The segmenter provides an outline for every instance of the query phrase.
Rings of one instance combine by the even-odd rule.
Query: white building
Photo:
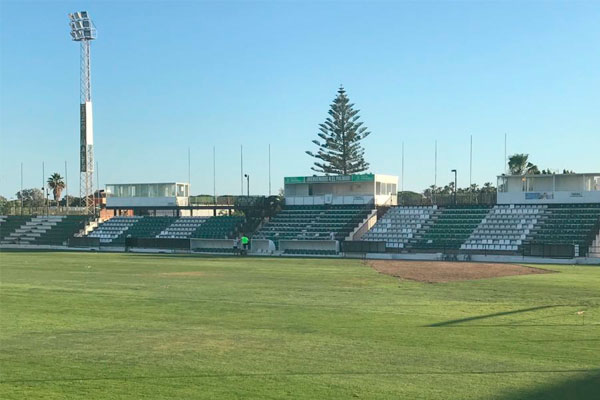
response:
[[[303,205],[344,204],[348,205],[355,204],[397,205],[398,176],[394,176],[375,174],[355,174],[353,175],[341,175],[285,177],[284,182],[285,205]]]
[[[188,206],[189,187],[189,183],[178,183],[146,183],[124,184],[106,184],[107,208],[134,209],[140,207],[167,207]]]
[[[600,173],[580,173],[582,174],[522,175],[504,175],[498,176],[498,183],[497,204],[540,204],[563,203],[600,203]]]

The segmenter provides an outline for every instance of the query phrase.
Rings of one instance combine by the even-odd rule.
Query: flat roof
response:
[[[600,172],[595,172],[597,173],[574,173],[564,174],[560,173],[554,174],[525,174],[521,175],[503,174],[497,176],[498,178],[505,177],[509,178],[513,177],[518,177],[520,178],[525,177],[529,178],[534,177],[541,177],[562,176],[600,176]]]
[[[106,186],[125,185],[155,185],[159,184],[163,185],[166,184],[190,184],[186,182],[151,182],[149,183],[108,183],[104,185]]]
[[[284,184],[292,184],[315,183],[333,183],[356,182],[372,182],[376,181],[378,177],[395,178],[398,176],[368,173],[364,174],[336,175],[321,175],[286,177],[284,179]]]

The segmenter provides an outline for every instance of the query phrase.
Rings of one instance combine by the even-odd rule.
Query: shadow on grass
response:
[[[561,305],[547,305],[541,306],[528,308],[495,313],[471,317],[460,319],[441,322],[428,325],[428,327],[441,327],[454,325],[459,324],[466,322],[474,321],[502,316],[522,313],[557,307],[561,307]]]
[[[596,400],[600,398],[600,372],[596,371],[591,373],[586,373],[579,376],[539,388],[515,391],[506,395],[498,397],[498,400],[589,400]]]

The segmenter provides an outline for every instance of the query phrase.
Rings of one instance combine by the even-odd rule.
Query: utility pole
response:
[[[68,181],[68,171],[67,162],[65,159],[65,188],[66,192],[65,199],[66,209],[66,213],[69,214],[69,201],[68,186],[69,188]]]
[[[241,171],[240,169],[241,183],[241,195],[243,196],[244,193],[243,188],[244,173],[243,170],[243,145],[240,145],[240,165]]]
[[[433,204],[435,204],[436,193],[437,185],[437,140],[435,140],[434,151],[434,189],[432,194]]]
[[[508,171],[508,167],[507,152],[507,135],[505,132],[504,143],[504,167],[505,175]]]
[[[21,215],[23,215],[23,206],[24,202],[23,197],[23,164],[21,161],[20,176],[20,188],[21,206]]]
[[[100,196],[99,181],[99,173],[98,162],[96,162],[96,176],[97,188],[96,193],[97,191],[98,207],[98,218],[100,215],[100,213],[102,201]]]
[[[469,188],[471,187],[472,183],[472,150],[473,146],[472,135],[470,135],[470,163],[469,182]]]
[[[454,189],[454,205],[458,204],[457,203],[457,170],[455,169],[453,169],[450,171],[454,173],[454,180],[455,184]]]
[[[403,194],[404,190],[404,142],[402,142],[402,149],[401,168],[401,191]]]
[[[46,211],[46,215],[48,215],[49,211],[48,202],[48,194],[45,183],[45,164],[43,160],[42,163],[42,186],[41,188],[45,204]]]
[[[217,204],[216,187],[216,153],[215,146],[213,146],[213,194],[214,202],[215,206]]]

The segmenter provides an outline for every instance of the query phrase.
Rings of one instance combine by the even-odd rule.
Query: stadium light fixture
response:
[[[94,161],[93,136],[93,124],[91,91],[91,72],[90,53],[91,41],[96,39],[96,28],[89,15],[86,11],[80,11],[69,14],[70,35],[73,41],[79,42],[80,46],[80,149],[80,197],[85,200],[85,214],[90,215],[95,214],[95,206],[93,189]]]
[[[86,11],[83,11],[70,14],[69,15],[71,31],[71,36],[74,41],[79,41],[92,40],[96,39],[96,29],[91,19]]]

